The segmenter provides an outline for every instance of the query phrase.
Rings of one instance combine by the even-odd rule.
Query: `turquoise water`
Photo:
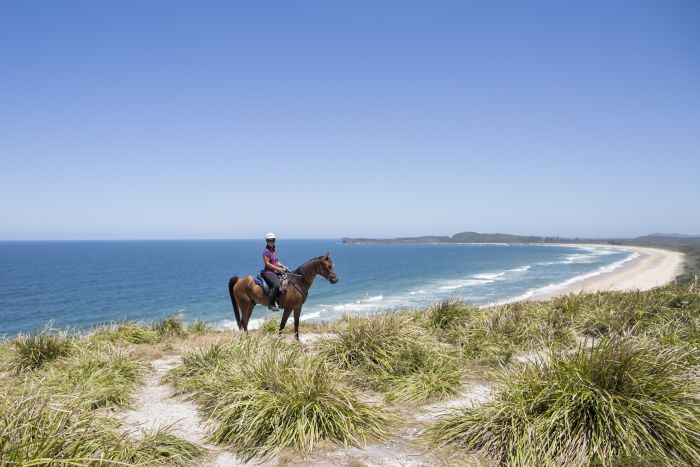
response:
[[[88,328],[97,324],[126,319],[149,321],[180,311],[187,320],[202,319],[223,329],[235,324],[226,285],[230,276],[257,273],[261,267],[264,242],[251,240],[192,240],[188,241],[95,241],[55,242],[0,242],[0,336],[39,329],[51,320],[54,327]],[[355,244],[343,244],[335,240],[279,240],[278,249],[282,262],[293,267],[329,251],[341,282],[332,286],[320,277],[311,290],[301,319],[332,320],[346,314],[360,315],[385,310],[422,306],[447,297],[459,297],[470,303],[484,304],[527,297],[544,288],[555,289],[565,283],[612,269],[631,259],[635,253],[601,248],[505,244]],[[253,326],[269,313],[259,305],[253,312]]]

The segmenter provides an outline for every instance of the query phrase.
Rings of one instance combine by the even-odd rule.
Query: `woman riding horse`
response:
[[[289,283],[285,291],[277,297],[277,301],[284,310],[279,329],[279,334],[283,330],[291,313],[294,312],[294,330],[296,339],[299,340],[299,324],[302,307],[308,295],[309,290],[318,274],[333,284],[338,283],[338,278],[333,267],[333,262],[327,252],[325,255],[313,258],[296,269],[289,276]],[[269,305],[269,297],[263,293],[262,287],[256,284],[253,276],[241,277],[234,276],[230,278],[228,288],[237,323],[239,330],[246,331],[252,311],[256,304]]]
[[[276,237],[274,233],[270,232],[266,236],[266,247],[263,252],[264,269],[262,273],[262,277],[267,283],[270,288],[268,309],[275,312],[280,310],[275,303],[280,286],[280,281],[279,274],[289,270],[285,265],[280,262],[276,252]]]

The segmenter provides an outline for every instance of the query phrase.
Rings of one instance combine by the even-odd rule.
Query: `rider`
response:
[[[274,233],[271,232],[266,235],[266,247],[263,252],[263,257],[265,268],[262,275],[270,287],[269,304],[268,308],[273,311],[279,311],[279,308],[275,304],[280,285],[279,274],[289,270],[285,265],[280,262],[276,253],[276,249],[275,245],[276,241],[276,237]]]

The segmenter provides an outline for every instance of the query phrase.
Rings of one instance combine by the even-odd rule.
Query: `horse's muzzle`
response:
[[[334,276],[330,278],[329,281],[331,284],[335,284],[339,282],[339,278],[338,280],[337,276]]]

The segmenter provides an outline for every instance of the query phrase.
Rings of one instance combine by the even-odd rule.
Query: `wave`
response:
[[[482,285],[495,282],[495,279],[465,279],[467,280],[447,281],[450,284],[438,287],[439,290],[454,290],[466,287],[478,285]]]
[[[559,291],[575,283],[603,274],[611,272],[621,267],[626,263],[640,257],[640,253],[634,252],[622,259],[608,265],[602,266],[591,272],[578,275],[558,283],[555,283],[542,287],[530,289],[521,295],[490,303],[485,306],[490,306],[515,302],[528,299],[536,295],[545,295]]]

